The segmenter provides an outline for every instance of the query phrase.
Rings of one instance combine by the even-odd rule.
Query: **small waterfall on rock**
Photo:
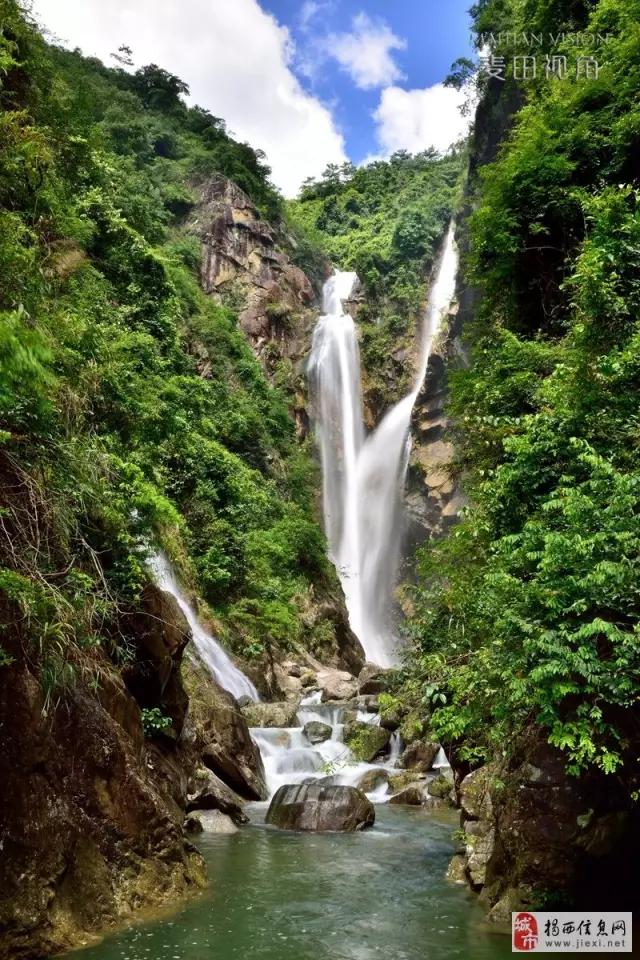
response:
[[[218,683],[237,699],[246,695],[257,702],[260,698],[252,682],[237,668],[228,654],[218,642],[199,622],[195,613],[182,592],[168,559],[162,552],[157,552],[149,559],[149,565],[155,581],[159,588],[173,595],[184,615],[190,627],[195,647],[200,658]]]
[[[331,784],[361,786],[364,777],[372,771],[377,771],[379,775],[368,776],[364,784],[365,791],[373,802],[384,802],[389,799],[388,774],[394,772],[402,741],[397,733],[391,735],[387,759],[376,763],[356,762],[349,748],[343,741],[344,720],[346,707],[339,704],[320,702],[321,693],[317,692],[301,700],[297,715],[298,727],[284,728],[251,728],[249,732],[261,751],[270,797],[284,784],[298,784],[308,780],[324,780]],[[312,743],[305,733],[305,725],[313,721],[331,726],[331,736],[323,742]],[[379,714],[367,710],[364,703],[357,711],[357,721],[380,724]]]
[[[453,222],[448,229],[424,316],[417,373],[411,392],[387,412],[374,431],[365,437],[360,386],[360,366],[355,323],[341,303],[350,296],[357,277],[353,273],[339,272],[328,279],[323,290],[323,314],[318,321],[314,333],[309,369],[323,473],[324,517],[331,558],[339,574],[344,591],[351,627],[361,642],[368,660],[387,667],[397,663],[397,641],[392,620],[393,595],[398,567],[402,529],[402,498],[410,450],[410,424],[413,407],[425,378],[430,352],[444,312],[453,300],[457,263]]]

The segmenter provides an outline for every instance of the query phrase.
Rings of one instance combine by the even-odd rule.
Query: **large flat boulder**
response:
[[[193,733],[193,748],[199,755],[204,765],[244,800],[263,800],[268,798],[264,769],[259,749],[251,737],[246,719],[236,700],[218,684],[197,664],[191,662],[183,672],[190,697],[189,717]]]
[[[266,822],[282,829],[305,831],[353,832],[372,826],[375,820],[374,807],[362,791],[354,787],[333,785],[316,784],[286,785],[279,788],[272,800],[267,813]]]
[[[296,717],[299,701],[294,702],[252,703],[242,706],[242,712],[249,727],[264,728],[283,728],[296,726]]]
[[[317,679],[317,683],[322,691],[322,702],[337,700],[349,700],[357,694],[358,690],[358,684],[356,679],[349,673],[345,671],[333,669],[326,669],[318,672]]]
[[[248,822],[248,818],[243,811],[244,801],[209,769],[203,767],[196,770],[189,784],[189,793],[187,799],[187,811],[218,810],[230,817],[237,824]]]

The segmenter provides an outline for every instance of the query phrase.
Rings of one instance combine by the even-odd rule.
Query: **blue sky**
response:
[[[442,151],[465,134],[467,121],[460,116],[461,94],[441,85],[454,59],[470,53],[469,20],[466,10],[470,0],[248,0],[32,0],[35,16],[57,41],[113,64],[111,55],[123,43],[133,48],[134,68],[153,62],[179,75],[190,87],[192,100],[224,119],[233,134],[266,152],[274,183],[288,196],[294,196],[305,177],[319,175],[327,163],[387,156],[399,148],[413,152],[431,147]]]
[[[314,0],[304,3],[293,0],[263,0],[262,6],[289,28],[296,47],[293,69],[303,85],[324,102],[328,103],[344,136],[347,154],[356,163],[378,151],[373,114],[379,102],[380,86],[360,89],[344,68],[327,57],[310,75],[305,70],[305,54],[316,55],[318,46],[331,46],[332,35],[344,35],[354,31],[354,20],[363,14],[375,26],[386,25],[399,43],[390,53],[399,70],[397,85],[406,90],[427,88],[443,80],[454,60],[461,56],[473,56],[470,38],[470,19],[468,13],[472,0],[337,0]]]

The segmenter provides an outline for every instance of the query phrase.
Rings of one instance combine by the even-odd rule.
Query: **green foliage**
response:
[[[165,715],[159,707],[153,708],[142,708],[141,713],[141,717],[142,725],[145,737],[150,739],[161,734],[172,726],[172,722],[171,718]]]
[[[414,332],[416,320],[424,302],[428,275],[440,240],[457,202],[464,156],[456,152],[441,158],[432,151],[412,155],[400,150],[387,161],[375,161],[363,167],[330,165],[319,180],[309,180],[303,186],[299,200],[288,203],[288,216],[298,235],[323,248],[332,261],[342,268],[355,270],[364,285],[367,300],[358,313],[363,364],[379,395],[380,406],[386,405],[403,385],[402,379],[407,373],[400,364],[394,365],[393,354],[407,345]]]
[[[481,290],[480,313],[474,328],[468,332],[472,364],[451,378],[456,447],[472,504],[460,525],[440,544],[422,550],[421,580],[408,630],[413,643],[410,689],[420,688],[431,712],[431,723],[439,738],[464,742],[463,755],[475,759],[500,751],[532,723],[542,726],[550,742],[565,752],[572,773],[593,766],[634,776],[634,725],[639,696],[640,471],[637,400],[640,388],[640,213],[637,156],[640,92],[640,4],[601,0],[596,4],[557,3],[552,28],[611,33],[599,79],[564,84],[542,78],[534,85],[497,160],[480,174],[470,226],[471,254],[466,265],[467,279]],[[523,11],[521,4],[491,0],[476,7],[478,30],[517,30]],[[548,5],[540,1],[526,4],[527,30],[547,25]]]
[[[99,641],[117,663],[129,656],[128,640],[120,612],[135,604],[147,578],[145,559],[148,544],[161,538],[180,556],[182,571],[210,604],[224,635],[241,653],[256,656],[272,644],[288,647],[306,635],[297,600],[314,584],[331,576],[314,510],[315,470],[307,451],[297,441],[285,394],[270,385],[231,313],[204,296],[198,282],[200,245],[180,232],[183,219],[193,203],[192,184],[219,172],[234,178],[264,214],[279,216],[283,208],[261,154],[229,137],[221,120],[181,100],[187,90],[182,81],[153,64],[132,74],[47,44],[13,0],[3,0],[3,27],[0,37],[0,589],[11,610],[7,634],[26,636],[39,654],[47,702],[53,704],[87,668],[84,653]],[[275,304],[273,322],[287,322]]]

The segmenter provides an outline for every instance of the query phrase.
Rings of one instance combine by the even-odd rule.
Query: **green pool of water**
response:
[[[78,960],[331,960],[437,960],[458,957],[473,960],[495,960],[512,955],[509,938],[490,929],[483,921],[483,914],[468,891],[443,879],[452,850],[451,835],[457,821],[406,808],[378,806],[375,828],[357,835],[286,834],[263,825],[264,806],[252,809],[253,823],[233,836],[204,835],[199,843],[208,866],[209,886],[203,897],[191,902],[168,918],[135,926],[73,956]]]

